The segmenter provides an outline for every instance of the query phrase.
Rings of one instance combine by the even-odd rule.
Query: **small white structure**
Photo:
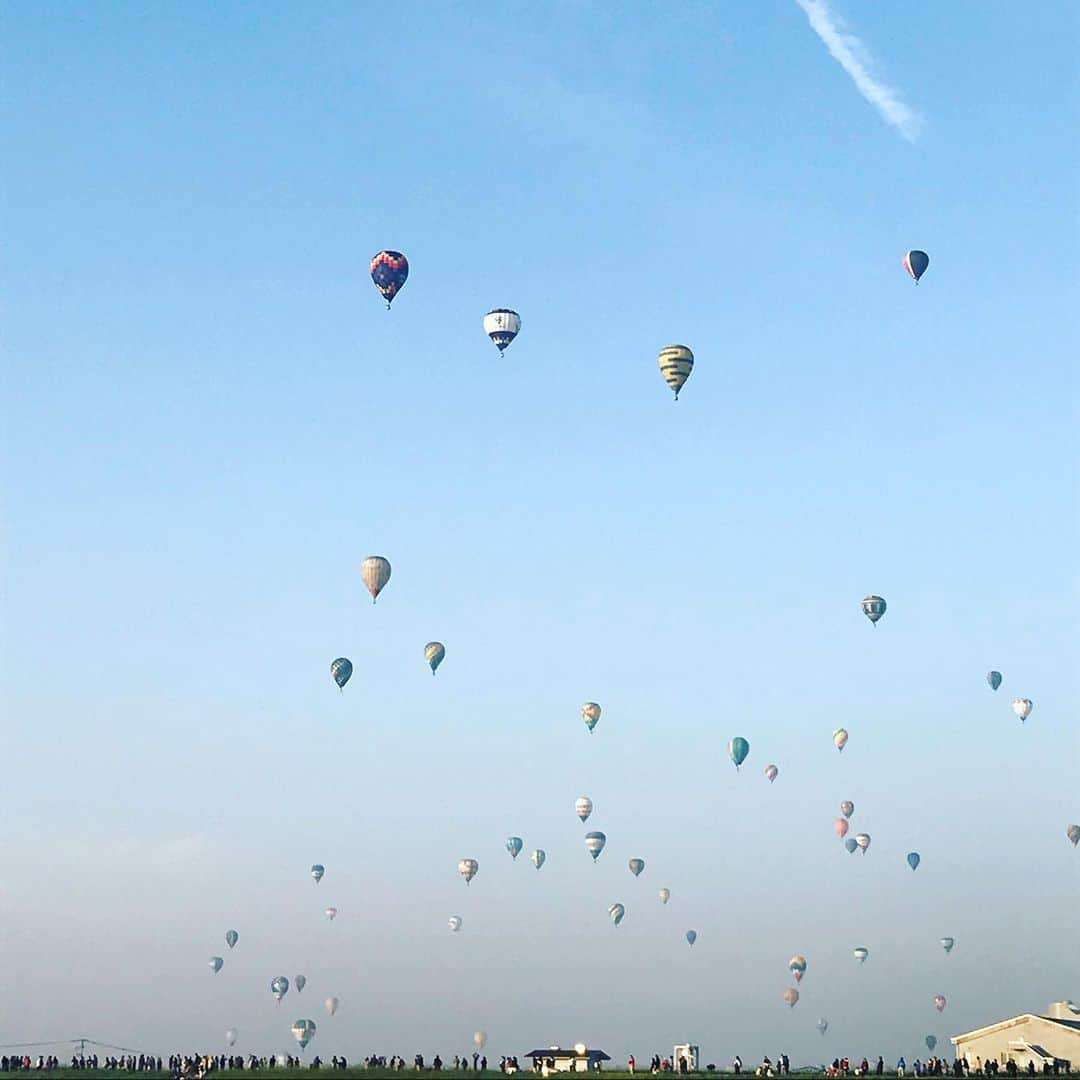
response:
[[[588,1048],[584,1043],[577,1043],[572,1049],[566,1050],[556,1046],[531,1051],[522,1056],[532,1059],[534,1072],[546,1076],[553,1072],[579,1072],[600,1071],[603,1062],[611,1060],[609,1055],[602,1051]]]
[[[1025,1014],[950,1038],[958,1058],[963,1057],[973,1070],[989,1061],[996,1061],[1002,1067],[1013,1061],[1022,1070],[1026,1070],[1030,1061],[1041,1074],[1044,1063],[1052,1067],[1055,1061],[1071,1063],[1074,1070],[1080,1063],[1080,1007],[1069,1001],[1051,1003],[1045,1015]]]
[[[676,1073],[687,1072],[699,1072],[700,1046],[693,1044],[676,1044],[673,1048],[672,1064]],[[680,1063],[686,1062],[685,1067]]]

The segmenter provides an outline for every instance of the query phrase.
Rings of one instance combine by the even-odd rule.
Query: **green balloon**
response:
[[[748,742],[745,738],[739,737],[735,737],[729,743],[728,749],[730,758],[737,768],[745,761],[749,753],[750,747]]]

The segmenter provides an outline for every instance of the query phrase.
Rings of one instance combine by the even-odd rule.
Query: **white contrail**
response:
[[[795,0],[805,13],[812,28],[821,39],[833,57],[850,76],[861,94],[876,108],[887,122],[895,127],[905,139],[914,142],[923,124],[920,115],[906,104],[892,88],[875,78],[872,71],[874,64],[873,58],[859,38],[847,30],[842,20],[829,9],[826,0]]]

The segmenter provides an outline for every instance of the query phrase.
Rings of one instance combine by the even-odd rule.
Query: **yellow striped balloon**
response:
[[[694,355],[689,347],[682,345],[670,345],[665,347],[660,351],[658,361],[661,374],[674,393],[676,401],[681,389],[691,373],[694,363]]]

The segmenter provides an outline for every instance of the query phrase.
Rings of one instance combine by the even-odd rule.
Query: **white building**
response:
[[[1070,1062],[1074,1070],[1080,1067],[1080,1007],[1069,1001],[1053,1002],[1045,1015],[1025,1014],[950,1038],[957,1057],[964,1057],[972,1069],[994,1060],[1004,1067],[1011,1059],[1022,1070],[1026,1070],[1030,1061],[1041,1074],[1043,1063]]]
[[[699,1068],[700,1048],[696,1044],[676,1044],[673,1049],[672,1063],[676,1073],[683,1072],[679,1064],[683,1061],[687,1062],[685,1068],[687,1072],[697,1072]]]
[[[589,1048],[582,1043],[578,1043],[572,1049],[564,1050],[557,1046],[534,1050],[522,1056],[532,1059],[534,1071],[546,1076],[553,1072],[577,1072],[600,1071],[602,1062],[611,1060],[609,1055],[602,1051]]]

